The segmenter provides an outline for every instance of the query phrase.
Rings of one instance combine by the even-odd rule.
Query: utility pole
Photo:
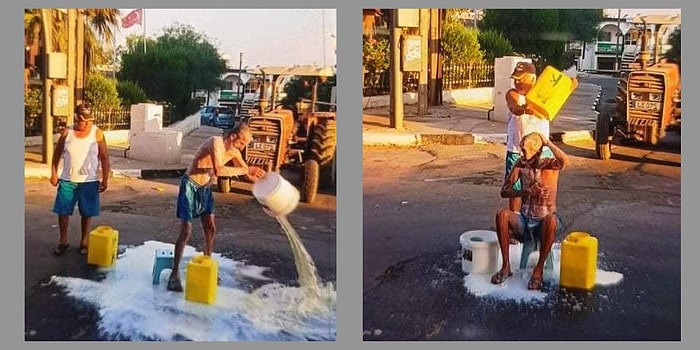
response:
[[[43,60],[44,64],[43,75],[43,87],[44,91],[43,102],[43,140],[42,160],[43,164],[51,165],[53,156],[53,119],[51,113],[51,97],[52,81],[49,77],[49,55],[52,51],[52,19],[50,9],[41,9],[42,25],[44,45]]]
[[[430,9],[420,9],[419,14],[419,24],[421,40],[421,65],[419,74],[418,97],[418,116],[422,117],[428,115],[428,42],[430,19]]]
[[[621,69],[620,54],[620,38],[621,30],[620,26],[621,18],[621,9],[618,8],[617,24],[616,41],[616,51],[615,49],[616,57],[616,69],[618,74],[619,74]]]
[[[68,25],[68,41],[67,64],[67,82],[69,99],[68,102],[72,109],[75,105],[75,90],[76,80],[77,60],[76,53],[77,47],[76,43],[77,39],[77,9],[67,9]],[[70,126],[73,122],[73,113],[70,113],[66,118],[66,124]]]
[[[239,68],[238,72],[237,93],[238,100],[237,107],[237,115],[241,115],[241,106],[243,95],[240,90],[241,90],[241,74],[242,66],[243,52],[239,52]]]
[[[437,86],[437,76],[439,55],[439,9],[429,9],[430,14],[429,43],[429,80],[428,84],[429,102],[430,106],[437,106],[439,100],[438,96],[439,92]]]
[[[391,47],[390,51],[391,57],[390,63],[391,69],[391,83],[390,87],[391,93],[391,102],[390,127],[395,129],[402,130],[403,128],[403,78],[401,70],[401,58],[400,41],[402,32],[400,27],[398,25],[398,9],[394,9],[392,17],[391,34]]]
[[[84,49],[85,27],[85,19],[84,10],[80,9],[77,9],[77,38],[76,42],[77,50],[76,52],[77,64],[76,80],[74,98],[74,106],[83,103],[84,95],[85,71],[85,53]]]

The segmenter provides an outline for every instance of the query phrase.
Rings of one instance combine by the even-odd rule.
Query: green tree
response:
[[[443,35],[441,41],[441,49],[444,59],[445,65],[453,65],[477,63],[482,61],[483,57],[483,52],[481,52],[477,35],[477,30],[465,27],[461,22],[453,19],[448,19],[443,24]]]
[[[116,79],[106,77],[99,74],[90,74],[87,79],[87,83],[85,89],[85,100],[93,105],[96,110],[108,110],[116,108],[120,105],[119,97],[117,91],[117,83]]]
[[[540,70],[546,65],[551,65],[559,69],[567,69],[571,63],[564,54],[565,43],[572,41],[589,41],[595,39],[599,24],[603,17],[603,11],[599,9],[489,9],[484,11],[484,17],[480,24],[482,30],[492,29],[502,32],[507,39],[512,43],[514,51],[522,55],[533,58]]]
[[[120,80],[130,80],[142,87],[151,100],[166,102],[175,107],[177,118],[185,117],[196,111],[199,106],[192,97],[192,93],[196,90],[213,90],[221,86],[221,76],[226,70],[225,60],[221,56],[214,45],[202,34],[195,31],[192,26],[176,23],[164,29],[164,34],[153,40],[147,39],[145,54],[143,48],[143,39],[133,36],[127,39],[127,43],[122,54],[122,66],[118,76]]]
[[[365,87],[372,89],[376,88],[380,83],[382,74],[389,68],[390,62],[389,43],[386,38],[374,39],[376,38],[368,39],[366,36],[363,41],[363,67],[367,72],[365,76],[364,83]]]
[[[287,84],[284,87],[285,96],[282,101],[282,104],[286,107],[295,111],[297,111],[296,104],[301,99],[306,99],[310,100],[312,96],[312,89],[314,81],[318,78],[314,77],[304,77],[296,76],[291,78]],[[330,102],[332,87],[336,86],[337,76],[332,76],[322,81],[319,79],[317,90],[317,101],[326,102]],[[316,106],[318,111],[328,111],[327,107],[323,105]]]
[[[671,59],[677,62],[680,67],[681,61],[681,29],[677,28],[674,32],[672,32],[668,39],[668,44],[671,46],[670,49],[665,52],[664,57]]]
[[[147,96],[144,90],[137,84],[131,81],[119,81],[117,84],[117,89],[118,93],[122,106],[129,106],[140,103],[145,102],[148,100]]]
[[[98,65],[110,63],[112,59],[113,47],[109,44],[113,42],[115,32],[120,22],[120,11],[116,9],[77,9],[85,16],[82,24],[85,28],[85,50],[86,66],[89,71]],[[24,9],[24,43],[31,53],[29,58],[31,64],[35,65],[34,58],[39,53],[39,49],[42,38],[42,9]],[[67,52],[68,29],[67,22],[67,12],[56,9],[49,9],[45,12],[51,17],[53,25],[52,30],[52,49],[57,52]]]
[[[490,29],[488,30],[480,31],[478,34],[478,38],[480,47],[484,53],[484,59],[490,63],[493,63],[496,57],[501,57],[511,55],[513,54],[513,48],[510,42],[502,33],[495,30]]]

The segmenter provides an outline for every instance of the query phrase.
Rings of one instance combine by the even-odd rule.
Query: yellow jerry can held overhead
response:
[[[92,230],[89,234],[87,261],[88,264],[95,265],[102,267],[110,267],[115,264],[117,258],[118,246],[118,240],[119,232],[111,227],[105,225],[101,225]]]
[[[551,66],[547,66],[538,77],[535,84],[526,95],[526,99],[530,108],[534,111],[536,116],[553,121],[573,91],[577,86],[576,80],[569,77]]]
[[[186,275],[185,298],[186,300],[200,303],[211,304],[215,303],[217,289],[218,265],[217,261],[208,256],[203,255],[192,258],[186,265]]]
[[[563,241],[561,245],[560,286],[569,288],[590,290],[594,287],[596,279],[597,263],[597,257],[598,239],[585,232],[570,232]]]

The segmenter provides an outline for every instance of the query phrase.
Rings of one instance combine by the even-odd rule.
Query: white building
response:
[[[618,16],[618,10],[606,10],[604,20],[599,24],[598,41],[581,44],[580,55],[577,60],[577,67],[579,71],[616,73],[628,69],[629,64],[633,62],[641,50],[641,34],[646,23],[647,51],[653,61],[659,60],[670,47],[667,43],[670,35],[681,26],[681,12],[664,14],[644,14],[632,15],[626,14]]]

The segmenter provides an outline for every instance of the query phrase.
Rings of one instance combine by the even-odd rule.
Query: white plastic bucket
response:
[[[285,216],[292,212],[298,205],[300,198],[299,191],[289,182],[276,172],[268,172],[264,177],[255,182],[252,189],[252,193],[260,204],[264,206],[267,211],[273,216]]]
[[[487,230],[476,230],[463,233],[460,237],[462,264],[462,269],[464,273],[472,273],[476,274],[489,273],[497,269],[500,253],[496,232]]]

